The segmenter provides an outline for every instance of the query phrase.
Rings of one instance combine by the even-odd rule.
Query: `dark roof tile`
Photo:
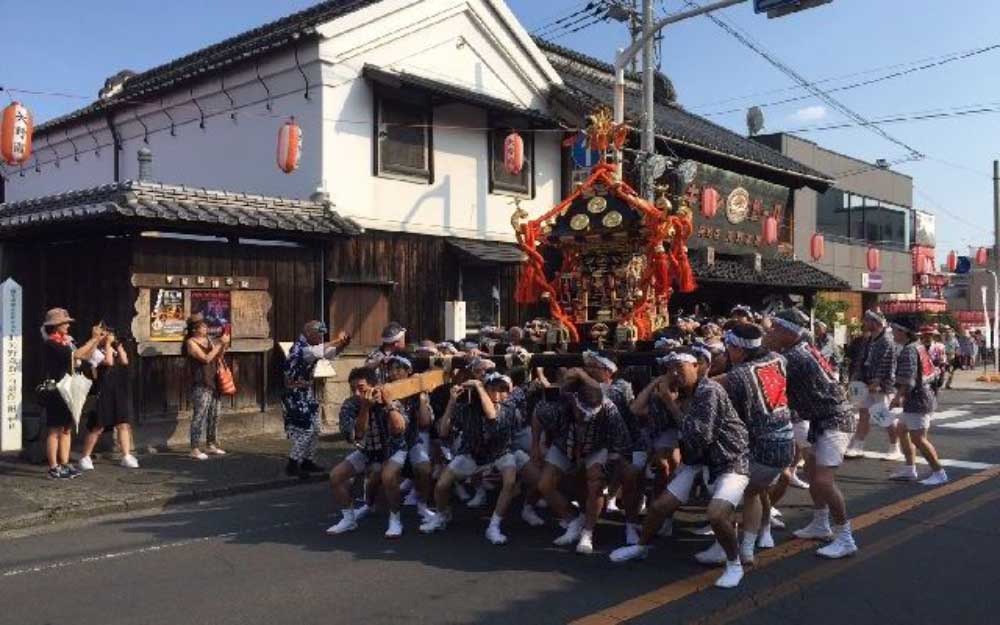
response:
[[[325,204],[295,200],[180,187],[147,182],[127,181],[118,184],[106,185],[8,204],[0,204],[0,237],[9,236],[22,227],[34,224],[54,222],[78,222],[109,217],[140,224],[168,224],[172,222],[216,224],[224,224],[267,232],[300,233],[353,236],[362,232],[362,228],[352,220],[342,217]]]

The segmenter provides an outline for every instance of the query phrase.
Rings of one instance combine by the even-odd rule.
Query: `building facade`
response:
[[[823,173],[831,179],[831,185],[825,192],[803,187],[794,192],[794,246],[795,256],[840,278],[850,284],[850,292],[835,296],[849,303],[849,316],[858,317],[865,308],[873,307],[889,296],[914,296],[914,276],[917,270],[911,248],[917,242],[913,198],[913,183],[911,177],[827,149],[807,140],[788,134],[757,135],[756,140]],[[810,256],[810,241],[814,233],[823,234],[825,242],[825,254],[816,261]],[[875,271],[868,267],[868,251],[878,249],[879,263]],[[932,256],[934,243],[932,239],[929,243]]]

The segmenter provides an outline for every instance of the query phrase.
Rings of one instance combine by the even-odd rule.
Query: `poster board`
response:
[[[184,291],[179,289],[165,288],[163,289],[151,289],[150,294],[150,340],[164,342],[178,342],[183,340],[186,328],[186,311]]]
[[[230,292],[226,290],[192,290],[188,291],[190,315],[200,314],[208,327],[209,336],[217,338],[232,331],[232,301]]]
[[[141,356],[180,355],[187,317],[194,312],[201,312],[208,322],[211,336],[220,336],[225,328],[231,328],[233,339],[230,352],[263,352],[274,348],[274,342],[271,338],[270,317],[272,303],[268,278],[249,276],[212,276],[153,274],[132,274],[131,281],[137,292],[131,329]]]

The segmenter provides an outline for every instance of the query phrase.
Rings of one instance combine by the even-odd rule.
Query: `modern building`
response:
[[[912,245],[918,244],[929,248],[933,259],[933,223],[917,225],[917,213],[913,208],[913,182],[910,177],[874,163],[870,163],[838,153],[796,136],[783,133],[754,136],[757,141],[821,172],[831,180],[831,186],[823,192],[805,186],[794,192],[794,238],[795,256],[842,279],[850,285],[850,291],[831,296],[849,303],[848,317],[860,318],[861,312],[890,297],[916,297],[914,276],[924,268],[915,265]],[[813,259],[810,253],[810,240],[815,233],[823,234],[826,252],[820,259]],[[878,250],[878,266],[869,267],[869,250]]]

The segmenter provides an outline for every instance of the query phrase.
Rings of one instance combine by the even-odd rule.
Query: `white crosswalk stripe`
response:
[[[936,427],[956,429],[975,429],[1000,424],[1000,415],[995,415],[991,416],[983,417],[967,420],[940,424],[936,424]]]
[[[969,461],[945,459],[938,460],[942,466],[973,470],[983,470],[992,468],[997,465],[985,463]],[[881,452],[864,451],[864,458],[879,459],[883,460],[888,458],[888,454]],[[919,464],[927,464],[926,460],[918,454],[915,460]]]

